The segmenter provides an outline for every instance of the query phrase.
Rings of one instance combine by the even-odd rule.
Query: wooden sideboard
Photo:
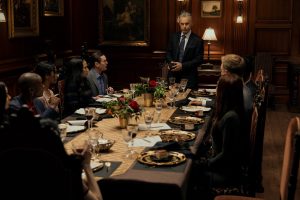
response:
[[[213,65],[213,67],[211,68],[205,68],[201,66],[198,67],[198,87],[201,88],[216,88],[217,82],[220,76],[221,71],[220,70],[220,66],[218,65]]]

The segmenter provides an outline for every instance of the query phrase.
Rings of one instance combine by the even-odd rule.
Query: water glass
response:
[[[149,111],[146,111],[144,114],[144,120],[147,127],[148,132],[149,131],[151,127],[151,123],[152,123],[154,117],[154,113]]]
[[[176,80],[175,77],[169,77],[169,86],[170,86],[174,85]]]
[[[58,123],[58,128],[60,133],[60,137],[62,141],[63,143],[67,135],[67,129],[68,125],[63,123],[59,124]]]
[[[89,137],[88,141],[91,147],[92,153],[92,159],[95,161],[99,161],[99,151],[98,144],[99,146],[98,142],[99,138],[103,137],[102,136],[101,132],[96,129],[92,129],[94,128],[90,129],[89,128],[88,135],[88,139]]]
[[[84,109],[85,110],[85,114],[86,118],[88,121],[88,129],[92,128],[92,122],[96,114],[95,109],[96,111],[96,109],[92,107],[89,107]]]
[[[160,123],[160,117],[161,111],[163,107],[163,100],[161,99],[157,99],[155,102],[155,107],[157,115],[158,113],[157,123]]]

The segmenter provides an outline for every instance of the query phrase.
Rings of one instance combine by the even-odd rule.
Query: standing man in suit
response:
[[[203,55],[204,49],[203,44],[203,40],[198,36],[191,31],[192,25],[192,17],[190,13],[184,11],[178,16],[177,21],[180,27],[181,31],[173,34],[170,39],[167,51],[166,60],[169,64],[169,68],[168,77],[172,76],[176,78],[176,82],[180,82],[180,79],[184,78],[188,79],[187,88],[191,88],[193,89],[197,88],[197,68],[203,61]]]
[[[93,53],[91,57],[91,62],[93,67],[91,69],[88,74],[87,79],[89,80],[91,87],[93,97],[97,97],[99,95],[105,95],[107,94],[108,84],[108,78],[105,72],[107,69],[108,62],[106,56],[100,51],[96,51],[98,52]]]

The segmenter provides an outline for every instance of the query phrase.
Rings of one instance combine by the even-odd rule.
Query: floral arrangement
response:
[[[147,83],[143,83],[136,85],[135,89],[135,93],[136,95],[140,95],[146,93],[152,93],[155,99],[164,98],[165,96],[166,89],[165,88],[163,85],[159,84],[154,80],[149,80],[149,82]]]
[[[139,104],[134,100],[128,97],[120,96],[122,97],[117,98],[117,100],[108,102],[105,105],[108,111],[109,110],[113,117],[126,118],[136,117],[134,118],[137,119],[138,119],[142,112],[142,110]]]

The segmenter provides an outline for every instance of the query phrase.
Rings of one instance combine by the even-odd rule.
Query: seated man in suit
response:
[[[110,87],[108,87],[108,78],[105,72],[107,69],[108,62],[106,56],[100,51],[96,51],[98,52],[93,53],[91,57],[92,63],[93,66],[89,72],[87,77],[90,83],[93,96],[93,97],[97,97],[99,95],[106,95],[108,90],[112,91],[114,90]]]
[[[192,18],[190,13],[183,11],[179,16],[177,20],[181,30],[181,32],[174,33],[170,38],[169,45],[167,49],[166,62],[169,63],[169,70],[168,77],[172,76],[176,78],[176,82],[180,82],[181,79],[184,78],[188,79],[187,88],[191,88],[193,89],[197,88],[197,68],[203,61],[203,55],[204,49],[203,44],[203,40],[198,36],[191,31],[192,25]]]

